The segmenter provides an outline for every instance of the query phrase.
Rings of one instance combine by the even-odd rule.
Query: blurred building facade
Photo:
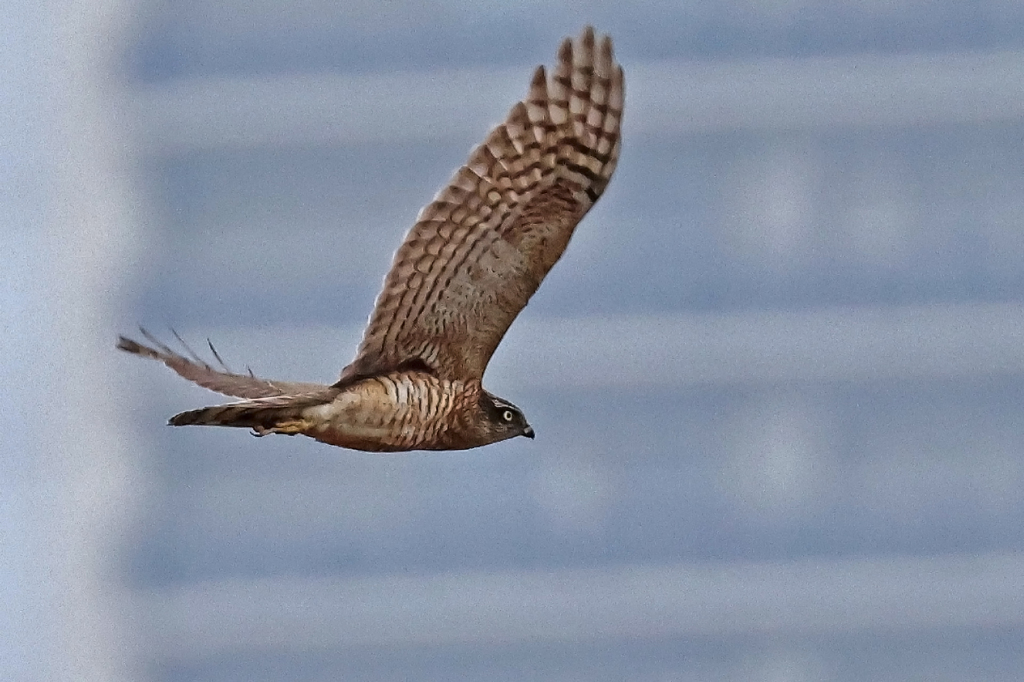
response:
[[[122,567],[134,608],[139,668],[152,680],[628,679],[846,680],[877,679],[1012,680],[1024,665],[1024,421],[1020,417],[1024,344],[1024,13],[1015,3],[718,3],[710,10],[596,3],[586,14],[571,4],[500,9],[455,2],[431,10],[311,2],[300,3],[143,3],[125,52],[125,144],[134,151],[139,218],[117,325],[173,326],[197,346],[210,337],[227,360],[273,378],[329,380],[349,361],[393,251],[418,211],[525,89],[532,66],[552,61],[557,41],[589,22],[613,35],[628,81],[624,150],[617,177],[492,362],[487,384],[524,408],[539,438],[465,453],[373,456],[283,437],[254,441],[241,432],[162,428],[166,415],[214,399],[154,366],[124,358],[124,407],[148,485]]]

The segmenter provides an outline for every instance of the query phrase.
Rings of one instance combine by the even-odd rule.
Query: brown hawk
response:
[[[592,27],[586,27],[575,43],[568,38],[560,45],[557,64],[549,80],[543,65],[536,69],[526,99],[516,104],[429,205],[424,208],[396,254],[356,356],[333,385],[271,381],[215,368],[196,357],[185,358],[142,331],[153,347],[120,336],[117,348],[162,362],[183,377],[203,387],[243,400],[181,413],[168,420],[171,425],[213,425],[251,428],[255,434],[302,434],[328,444],[367,451],[445,450],[471,448],[534,433],[520,409],[482,389],[484,369],[506,332],[565,249],[577,225],[603,192],[618,162],[624,94],[624,73],[614,59],[611,39],[606,35],[596,42]]]

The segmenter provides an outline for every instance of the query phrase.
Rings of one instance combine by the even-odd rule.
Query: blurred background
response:
[[[737,0],[714,3],[379,3],[104,0],[98,2],[10,3],[3,31],[0,112],[0,377],[0,678],[14,680],[748,680],[774,682],[861,680],[1017,680],[1024,665],[1024,149],[1024,5],[1018,2]],[[531,70],[587,22],[612,35],[628,78],[623,152],[617,176],[490,364],[486,385],[523,408],[539,436],[463,453],[368,455],[283,437],[254,440],[243,431],[165,428],[169,414],[218,400],[158,367],[114,352],[115,337],[142,323],[168,340],[170,326],[199,349],[211,338],[230,366],[273,378],[331,381],[351,358],[392,254],[420,208],[526,89]]]

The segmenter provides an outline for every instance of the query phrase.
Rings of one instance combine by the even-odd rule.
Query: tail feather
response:
[[[318,393],[294,396],[277,396],[237,402],[191,410],[180,413],[170,418],[168,424],[173,426],[202,425],[252,428],[259,434],[269,432],[288,432],[299,433],[303,430],[299,427],[306,421],[302,414],[308,408],[330,402],[337,395],[337,391],[329,389]]]

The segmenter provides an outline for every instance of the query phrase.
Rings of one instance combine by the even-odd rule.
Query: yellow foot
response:
[[[260,426],[254,426],[251,434],[257,437],[262,437],[270,434],[293,435],[298,435],[304,433],[309,424],[303,420],[282,421],[271,428],[267,428]]]

